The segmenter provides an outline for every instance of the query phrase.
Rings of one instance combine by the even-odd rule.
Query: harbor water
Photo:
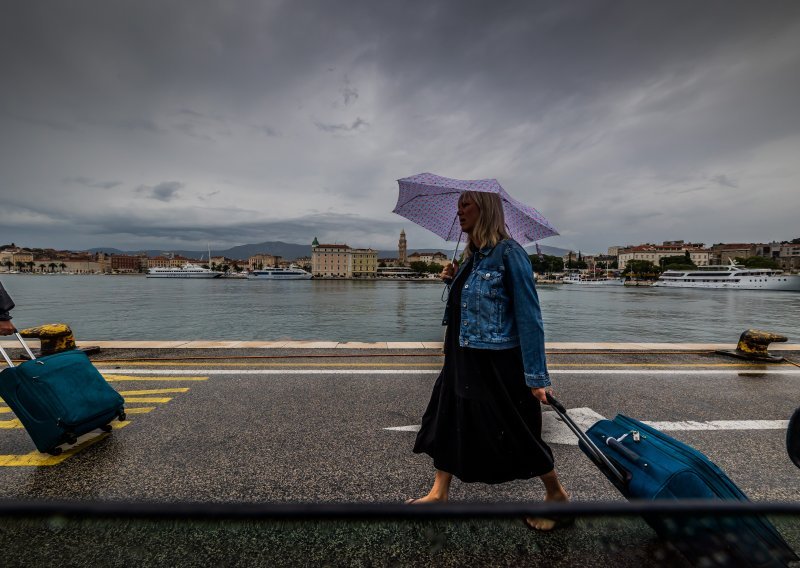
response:
[[[381,341],[442,341],[443,286],[440,282],[323,280],[277,282],[239,279],[188,280],[178,279],[148,279],[141,276],[103,276],[2,274],[0,278],[18,306],[12,313],[18,329],[53,322],[67,322],[80,340],[324,340],[370,342]],[[643,287],[542,285],[538,288],[548,342],[732,342],[748,327],[785,334],[791,342],[800,342],[800,293],[738,290],[705,290]]]

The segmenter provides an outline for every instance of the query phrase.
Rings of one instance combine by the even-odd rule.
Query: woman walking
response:
[[[568,497],[555,472],[552,452],[541,437],[541,403],[547,404],[546,391],[550,384],[545,358],[543,325],[530,262],[525,250],[508,236],[505,226],[502,202],[498,194],[468,191],[461,195],[457,206],[461,230],[469,236],[462,266],[447,265],[441,277],[451,285],[443,324],[447,325],[444,366],[436,382],[413,451],[431,455],[436,470],[433,486],[427,495],[406,502],[415,504],[447,501],[453,475],[465,482],[500,483],[517,479],[541,478],[545,488],[545,501],[567,501]],[[572,523],[572,519],[528,518],[524,519],[530,528],[547,531]]]

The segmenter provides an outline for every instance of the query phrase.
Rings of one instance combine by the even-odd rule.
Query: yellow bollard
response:
[[[782,335],[770,332],[753,329],[749,329],[741,334],[736,350],[723,350],[717,351],[718,353],[738,357],[743,359],[770,362],[782,362],[784,357],[772,355],[768,352],[767,348],[771,342],[786,342],[788,338]]]
[[[44,356],[76,349],[76,343],[71,329],[67,324],[61,323],[54,323],[21,330],[19,332],[22,337],[29,338],[36,338],[40,339],[41,345],[40,356]]]

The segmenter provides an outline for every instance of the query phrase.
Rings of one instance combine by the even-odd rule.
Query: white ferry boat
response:
[[[700,267],[690,270],[666,270],[652,286],[657,287],[670,287],[693,288],[766,290],[793,291],[800,291],[800,275],[784,274],[781,270],[761,268],[746,268],[731,261],[731,265],[713,265]]]
[[[569,273],[564,276],[562,280],[563,284],[598,286],[623,285],[624,281],[619,278],[614,278],[606,276],[596,277],[586,277],[578,273]]]
[[[180,267],[159,267],[149,268],[146,278],[181,278],[202,279],[217,278],[223,275],[221,272],[217,272],[191,263],[188,263]]]
[[[306,280],[312,278],[312,274],[294,265],[292,265],[288,268],[283,268],[279,267],[258,269],[252,271],[247,275],[248,279],[267,280]]]

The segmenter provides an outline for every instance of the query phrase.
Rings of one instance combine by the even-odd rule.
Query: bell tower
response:
[[[400,266],[407,266],[407,245],[406,236],[404,230],[401,230],[400,237],[398,245],[398,261]]]

